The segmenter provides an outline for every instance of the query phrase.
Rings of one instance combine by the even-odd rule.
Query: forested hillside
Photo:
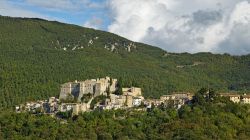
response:
[[[44,99],[50,96],[59,96],[60,84],[70,81],[109,76],[120,80],[123,86],[138,86],[142,88],[145,97],[156,97],[176,91],[188,91],[192,92],[203,87],[213,88],[219,91],[240,91],[242,92],[250,90],[250,55],[242,56],[219,55],[208,53],[189,54],[187,53],[178,54],[166,52],[158,48],[139,43],[135,43],[111,33],[70,25],[38,19],[0,17],[0,108],[12,107],[12,106],[29,100]]]

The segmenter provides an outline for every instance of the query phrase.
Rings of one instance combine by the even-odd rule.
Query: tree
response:
[[[109,82],[110,86],[113,84],[113,79],[111,77]]]
[[[207,89],[206,88],[202,88],[197,92],[196,92],[194,97],[193,100],[194,105],[195,104],[204,105],[206,101],[205,99],[207,96]]]
[[[86,94],[84,94],[81,98],[81,102],[88,103],[91,98],[92,98],[92,94],[90,93]]]
[[[56,115],[61,118],[66,119],[68,119],[72,117],[72,110],[64,112],[58,112]]]
[[[117,90],[115,92],[116,95],[123,95],[122,86],[123,82],[122,84],[122,78],[119,78],[118,82],[117,83]]]
[[[106,89],[107,97],[110,98],[110,93],[111,95],[110,91],[110,89],[109,85]]]
[[[213,89],[209,89],[208,97],[209,101],[211,101],[215,100],[215,99],[218,95],[217,94]]]
[[[104,132],[99,132],[98,136],[98,140],[112,140],[113,139],[111,134]]]

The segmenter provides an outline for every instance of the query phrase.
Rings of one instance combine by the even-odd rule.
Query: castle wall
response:
[[[110,87],[111,94],[112,93],[116,91],[117,82],[117,79],[112,79],[112,83]]]
[[[101,93],[101,83],[96,83],[96,89],[94,97],[95,96],[99,96]]]
[[[65,99],[63,100],[67,99],[67,98],[71,93],[71,83],[66,83],[62,85],[61,88],[59,99],[62,100],[60,99]]]
[[[59,99],[62,100],[62,99],[65,100],[70,96],[74,97],[78,97],[79,95],[80,90],[80,86],[79,83],[75,82],[74,83],[70,82],[68,83],[66,83],[61,86],[61,89]]]
[[[78,98],[78,102],[82,102],[81,101],[82,96],[86,93],[84,92],[85,90],[85,83],[83,82],[79,82],[80,86],[79,94]]]
[[[94,94],[95,93],[95,89],[96,81],[92,80],[87,80],[85,81],[84,82],[84,86],[85,84],[84,90],[84,94],[89,94],[87,93]]]
[[[111,79],[108,77],[104,78],[87,80],[81,82],[77,82],[77,81],[73,83],[72,82],[66,83],[61,86],[60,98],[58,99],[66,99],[70,94],[74,96],[74,97],[78,99],[78,102],[81,102],[81,99],[84,94],[88,94],[89,93],[95,96],[104,95],[106,95],[106,92],[108,87],[110,88],[110,92],[113,93],[116,89],[117,79],[112,79],[112,82],[111,84],[110,81]]]
[[[133,107],[133,97],[131,96],[126,96],[126,103],[127,107]]]
[[[78,83],[71,83],[71,95],[73,95],[73,97],[78,97],[79,96],[80,88],[80,84]]]

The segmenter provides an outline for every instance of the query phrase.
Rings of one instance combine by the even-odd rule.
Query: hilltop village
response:
[[[145,111],[152,108],[153,106],[172,107],[178,109],[182,106],[191,102],[193,98],[193,93],[183,92],[173,93],[169,95],[164,95],[159,98],[161,99],[144,99],[141,88],[135,87],[131,87],[123,88],[118,86],[118,80],[108,77],[104,77],[106,78],[101,78],[82,81],[77,81],[65,83],[61,85],[61,89],[59,99],[55,97],[51,97],[47,100],[41,100],[34,102],[28,102],[24,104],[18,105],[15,107],[16,113],[25,112],[30,112],[36,114],[48,114],[53,116],[57,115],[61,113],[70,112],[72,116],[77,115],[80,113],[86,112],[98,109],[100,110],[121,109],[127,109],[132,108]],[[241,103],[250,104],[250,95],[242,95],[225,93],[221,93],[220,96],[227,97],[234,103]]]

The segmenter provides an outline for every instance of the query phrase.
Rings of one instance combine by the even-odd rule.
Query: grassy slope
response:
[[[76,26],[36,19],[22,19],[16,18],[0,17],[0,94],[3,96],[0,99],[0,107],[9,107],[15,104],[30,100],[41,99],[50,96],[57,96],[59,93],[60,84],[77,79],[82,80],[89,78],[102,77],[107,75],[117,78],[122,78],[124,87],[133,85],[142,87],[146,97],[159,97],[160,95],[169,93],[173,91],[194,91],[202,87],[211,87],[220,90],[226,91],[230,89],[245,90],[249,90],[250,76],[250,55],[240,57],[225,55],[216,55],[208,53],[189,54],[185,53],[181,54],[171,54],[163,57],[164,51],[158,48],[150,46],[144,44],[136,43],[137,48],[130,53],[126,52],[124,46],[129,44],[131,41],[110,33],[80,27]],[[109,51],[104,49],[104,45],[109,45],[116,43],[120,44],[115,53]],[[94,45],[87,47],[88,41],[98,36],[99,40],[94,40]],[[72,51],[73,46],[84,46],[84,49]],[[197,66],[190,66],[195,62],[203,62]],[[64,47],[68,48],[68,51],[61,50]],[[187,65],[183,68],[177,68],[177,66],[182,66]]]

